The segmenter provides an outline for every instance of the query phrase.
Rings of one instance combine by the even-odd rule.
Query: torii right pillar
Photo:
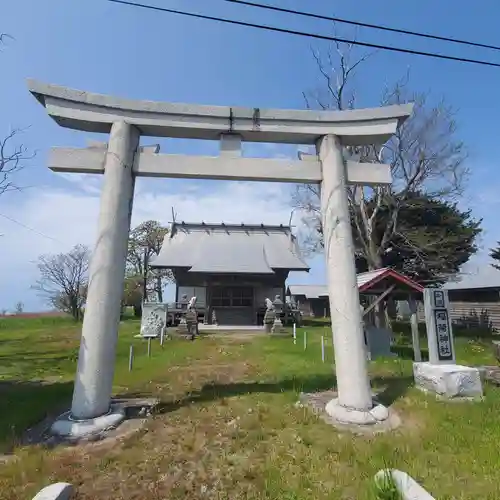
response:
[[[334,135],[326,135],[316,144],[322,170],[321,197],[321,210],[329,296],[331,315],[338,397],[329,402],[326,407],[327,413],[340,423],[353,424],[374,424],[389,417],[388,409],[379,404],[374,406],[367,369],[367,360],[363,332],[354,256],[354,249],[349,209],[346,188],[346,165],[340,138]]]

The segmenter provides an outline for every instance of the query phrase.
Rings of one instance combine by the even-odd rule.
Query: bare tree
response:
[[[24,311],[24,306],[23,302],[20,301],[16,303],[15,308],[15,313],[18,314],[22,314]]]
[[[4,43],[6,39],[12,39],[14,38],[10,35],[6,33],[0,33],[0,45]]]
[[[67,253],[62,253],[54,255],[41,255],[38,259],[38,267],[40,278],[33,287],[44,297],[51,306],[58,310],[69,314],[76,320],[81,320],[83,316],[82,311],[86,298],[88,282],[88,273],[90,258],[90,251],[85,245],[77,245]]]
[[[410,202],[413,194],[419,192],[432,199],[452,199],[461,193],[469,171],[464,161],[467,156],[463,143],[457,139],[454,110],[443,101],[433,104],[428,93],[412,93],[409,89],[409,74],[401,80],[383,89],[380,105],[415,103],[413,115],[400,126],[391,140],[383,146],[351,147],[345,149],[345,155],[363,162],[390,164],[394,183],[390,186],[370,188],[359,186],[347,188],[357,257],[364,260],[368,269],[383,267],[384,255],[392,249],[396,240],[413,249],[416,259],[425,260],[426,251],[418,241],[412,241],[411,234],[401,232],[398,224],[402,206]],[[355,75],[360,66],[370,56],[366,54],[355,57],[353,46],[337,43],[328,52],[326,56],[313,52],[323,83],[317,90],[304,94],[308,107],[339,110],[350,109],[355,106],[357,94]],[[292,204],[306,213],[304,218],[309,230],[304,241],[306,249],[310,252],[320,251],[323,247],[318,185],[298,185],[292,197]],[[382,228],[379,222],[382,211],[386,220]]]
[[[12,129],[5,138],[0,139],[0,195],[8,191],[15,190],[19,190],[19,186],[14,183],[14,175],[20,171],[24,166],[25,162],[33,158],[36,153],[29,153],[28,149],[22,144],[16,144],[16,138],[23,131],[20,129]],[[0,33],[0,46],[4,43],[7,38],[13,39],[11,36],[5,33]]]
[[[14,181],[14,175],[23,169],[25,165],[25,162],[31,159],[35,156],[35,153],[29,153],[27,147],[22,144],[14,144],[15,138],[23,131],[19,129],[13,129],[6,137],[0,140],[0,195],[8,191],[19,190],[19,186]]]
[[[150,269],[149,267],[152,257],[159,254],[164,238],[168,232],[168,228],[163,226],[157,221],[150,220],[142,223],[132,230],[129,237],[129,242],[127,260],[127,276],[134,278],[133,282],[137,281],[136,277],[142,277],[142,283],[140,287],[143,293],[142,300],[147,300],[152,296],[156,295],[156,299],[161,303],[163,300],[163,289],[165,284],[173,281],[171,270],[155,269]],[[134,306],[136,315],[140,315],[140,303]],[[137,292],[131,295],[137,298]]]

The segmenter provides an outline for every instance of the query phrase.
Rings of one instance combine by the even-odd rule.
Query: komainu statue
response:
[[[196,305],[197,297],[195,296],[188,301],[187,310],[185,316],[188,333],[191,337],[193,341],[198,334],[198,314],[196,309]]]
[[[276,317],[276,313],[275,308],[272,302],[268,297],[265,301],[266,305],[266,311],[264,317],[264,325],[266,333],[271,333]]]

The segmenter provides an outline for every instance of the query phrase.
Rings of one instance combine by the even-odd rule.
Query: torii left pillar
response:
[[[123,289],[126,258],[134,189],[133,165],[140,138],[138,129],[123,121],[112,124],[106,156],[97,236],[90,267],[88,291],[71,411],[61,416],[52,426],[52,431],[59,435],[78,437],[90,434],[119,424],[125,417],[123,408],[111,406],[111,399],[119,321],[120,305]]]

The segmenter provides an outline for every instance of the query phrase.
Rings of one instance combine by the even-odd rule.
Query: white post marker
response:
[[[164,344],[165,331],[165,327],[163,327],[160,334],[160,344],[162,348]]]
[[[147,353],[149,359],[151,356],[151,337],[149,337],[148,340]]]
[[[325,360],[325,351],[324,336],[321,336],[321,353],[322,361],[324,364]]]
[[[129,355],[129,371],[132,371],[133,365],[133,345],[130,346]]]
[[[428,392],[433,392],[448,399],[457,398],[482,398],[482,386],[479,369],[456,364],[451,321],[449,307],[448,291],[444,289],[432,288],[424,288],[424,301],[429,353],[429,362],[414,362],[413,369],[416,387]]]
[[[293,326],[293,343],[296,344],[296,323],[294,323]]]
[[[307,346],[307,333],[308,332],[304,331],[304,350],[306,350]]]
[[[419,336],[418,319],[417,315],[418,311],[417,303],[414,297],[410,297],[409,301],[409,305],[411,316],[411,321],[412,343],[414,354],[414,361],[418,362],[422,361]]]

